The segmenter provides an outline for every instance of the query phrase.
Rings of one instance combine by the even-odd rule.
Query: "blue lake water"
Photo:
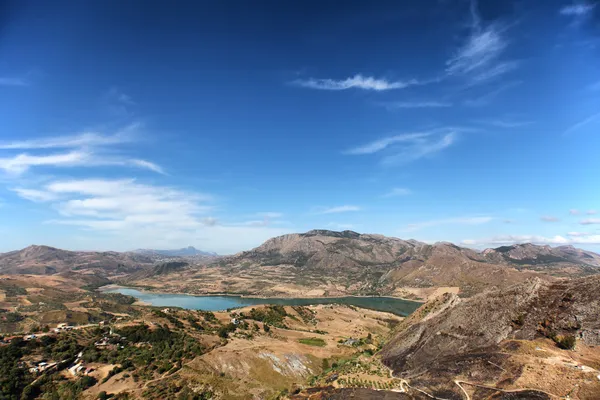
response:
[[[171,294],[147,292],[131,288],[118,287],[102,290],[108,293],[118,293],[131,296],[151,305],[163,307],[179,307],[187,309],[210,311],[217,311],[254,305],[269,304],[296,306],[323,304],[344,304],[381,311],[388,312],[402,316],[407,316],[416,310],[423,303],[388,297],[348,297],[326,298],[258,298],[227,295],[211,296],[197,296],[181,294]]]

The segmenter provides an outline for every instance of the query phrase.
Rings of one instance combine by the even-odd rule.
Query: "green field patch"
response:
[[[314,338],[306,338],[298,339],[299,343],[312,346],[322,347],[326,346],[326,341],[320,338],[316,338],[312,337]]]

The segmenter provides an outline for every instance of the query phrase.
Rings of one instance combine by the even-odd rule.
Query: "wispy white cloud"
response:
[[[405,188],[392,188],[391,190],[382,196],[383,197],[387,198],[394,197],[398,197],[410,195],[412,194],[412,190]]]
[[[263,227],[270,226],[273,224],[280,224],[284,222],[279,219],[285,214],[278,212],[260,212],[253,215],[254,216],[262,219],[245,221],[240,224],[233,224],[236,225],[248,226],[259,227]]]
[[[118,87],[115,86],[111,87],[107,93],[107,97],[115,101],[125,105],[135,105],[135,103],[130,95],[127,94],[122,91],[118,88]]]
[[[521,84],[521,81],[511,81],[503,84],[492,90],[487,92],[482,95],[468,99],[464,100],[463,104],[468,107],[481,107],[489,105],[494,100],[502,93],[512,88]]]
[[[473,121],[475,122],[495,127],[502,128],[510,129],[511,128],[515,128],[527,126],[534,123],[531,121],[522,121],[510,119],[484,119]]]
[[[134,124],[112,135],[107,135],[91,132],[87,132],[75,135],[41,138],[37,139],[10,141],[6,141],[0,142],[0,150],[22,150],[43,149],[60,148],[64,149],[73,148],[110,146],[134,141],[134,132],[139,125]]]
[[[573,237],[586,237],[592,235],[592,233],[588,232],[568,232],[567,235]]]
[[[587,219],[581,220],[580,223],[581,225],[585,225],[600,224],[600,218],[589,218]]]
[[[21,197],[28,200],[35,202],[47,202],[55,200],[59,197],[57,194],[43,190],[32,189],[22,188],[13,188],[11,190]]]
[[[54,181],[32,191],[24,192],[25,196],[34,193],[35,198],[51,202],[54,209],[58,210],[62,218],[53,220],[53,223],[77,226],[93,230],[115,233],[122,233],[147,228],[185,230],[198,229],[206,224],[200,217],[213,209],[208,203],[210,196],[184,192],[168,187],[151,186],[139,183],[132,179],[113,180],[99,179],[84,179],[80,180]]]
[[[436,101],[416,101],[412,102],[396,102],[378,103],[382,106],[389,110],[405,109],[422,108],[442,108],[451,107],[452,103],[448,102]]]
[[[34,155],[23,153],[12,157],[0,158],[0,169],[9,174],[18,175],[23,173],[34,167],[47,167],[57,168],[80,167],[119,166],[131,166],[165,174],[164,170],[159,166],[151,162],[139,159],[126,159],[109,156],[104,156],[78,150],[62,153],[55,153],[43,155]]]
[[[21,78],[9,77],[0,77],[0,86],[29,86],[30,82],[26,80]]]
[[[585,126],[596,121],[596,120],[600,118],[600,112],[597,113],[592,115],[591,115],[576,123],[571,126],[565,130],[563,134],[566,135],[572,134],[580,129]]]
[[[490,216],[476,216],[474,217],[461,217],[451,218],[432,220],[421,222],[409,224],[401,231],[405,232],[410,232],[432,227],[444,225],[480,225],[488,223],[494,220],[494,218]]]
[[[556,222],[560,221],[560,219],[554,216],[543,216],[539,218],[541,219],[540,220],[544,222]]]
[[[111,113],[117,116],[124,117],[131,117],[133,114],[133,108],[136,104],[136,103],[131,96],[127,94],[117,87],[113,86],[108,90],[104,96],[104,102],[110,112]]]
[[[419,132],[415,133],[409,133],[397,135],[379,139],[361,146],[344,151],[344,154],[353,155],[372,154],[381,151],[394,144],[398,143],[415,142],[421,139],[431,136],[431,132]]]
[[[503,61],[499,59],[508,47],[508,41],[504,36],[507,28],[497,23],[492,23],[487,25],[483,24],[477,9],[477,1],[471,0],[470,7],[471,19],[470,32],[466,39],[453,55],[446,63],[446,74],[453,76],[467,76],[472,84],[477,84],[489,81],[516,69],[520,63],[516,61]]]
[[[0,141],[0,151],[5,151],[9,156],[0,157],[0,171],[15,175],[19,175],[35,167],[50,167],[54,168],[79,167],[122,166],[140,168],[163,174],[165,174],[164,169],[155,163],[143,159],[126,157],[113,151],[108,151],[107,148],[134,142],[136,138],[136,131],[140,124],[133,124],[115,133],[109,135],[92,132],[87,132],[75,135],[47,137],[26,140]],[[35,153],[26,153],[14,154],[13,150],[29,150]],[[60,148],[63,152],[42,152]]]
[[[455,54],[452,58],[447,61],[447,72],[451,74],[462,74],[471,73],[490,65],[505,49],[508,43],[502,38],[501,31],[494,25],[484,28],[477,26],[473,27],[472,31],[466,42]]]
[[[129,163],[134,166],[135,166],[152,171],[162,174],[166,174],[166,173],[162,167],[152,162],[146,161],[147,160],[135,159],[131,159],[133,160],[129,160]]]
[[[430,156],[443,150],[449,147],[456,142],[458,136],[455,132],[451,132],[440,137],[436,137],[430,140],[421,140],[399,150],[394,154],[386,156],[382,159],[382,165],[395,165],[408,163]]]
[[[571,16],[580,17],[589,15],[595,8],[596,4],[592,3],[578,2],[573,4],[562,7],[559,11],[560,14],[566,16]]]
[[[338,213],[353,212],[360,211],[361,207],[353,205],[341,205],[343,206],[325,207],[315,207],[312,212],[315,214],[333,214]]]
[[[47,166],[58,167],[70,167],[83,164],[90,159],[90,154],[79,151],[74,151],[66,153],[60,153],[38,156],[24,153],[8,158],[0,158],[0,170],[13,174],[19,174],[25,172],[31,167]]]
[[[397,89],[402,89],[410,86],[414,86],[420,84],[419,80],[413,79],[405,81],[393,81],[381,78],[375,78],[358,74],[343,80],[325,79],[319,79],[311,78],[303,80],[297,80],[292,83],[300,86],[313,89],[337,91],[351,89],[358,89],[378,91],[383,91]]]
[[[521,62],[514,60],[512,61],[501,62],[491,67],[490,68],[475,75],[471,79],[471,84],[475,84],[482,83],[486,82],[501,76],[516,69],[520,66]]]
[[[569,209],[569,214],[572,215],[577,215],[581,212],[579,210],[575,209],[571,209],[570,211]]]
[[[598,211],[596,210],[590,210],[586,211],[586,214],[589,215],[594,215],[598,213]]]
[[[437,129],[426,132],[409,133],[385,137],[345,151],[343,153],[349,155],[365,155],[383,152],[382,165],[393,165],[406,163],[414,161],[424,157],[432,155],[450,146],[456,141],[458,129],[453,129],[445,128],[443,129]]]

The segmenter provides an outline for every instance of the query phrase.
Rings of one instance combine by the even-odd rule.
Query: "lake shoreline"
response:
[[[422,302],[383,296],[359,296],[315,297],[292,297],[288,298],[280,297],[254,297],[231,294],[199,295],[167,293],[151,291],[133,287],[111,284],[97,289],[105,293],[118,293],[136,298],[137,304],[158,307],[173,307],[209,311],[221,311],[261,305],[302,306],[337,304],[350,306],[395,314],[404,317],[408,316],[421,306]]]
[[[417,300],[403,297],[376,295],[358,295],[346,294],[335,296],[302,296],[302,295],[286,297],[253,295],[227,292],[215,292],[202,294],[198,294],[182,292],[168,292],[153,290],[149,290],[145,287],[139,286],[125,286],[117,284],[110,284],[99,287],[97,290],[101,292],[113,291],[120,289],[134,289],[144,293],[162,295],[181,295],[199,297],[210,297],[214,296],[231,297],[235,297],[251,299],[304,299],[308,300],[313,299],[333,299],[346,297],[351,298],[358,298],[371,299],[384,298],[398,300],[415,303],[424,304],[426,301]]]

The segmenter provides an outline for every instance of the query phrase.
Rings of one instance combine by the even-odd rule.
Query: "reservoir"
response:
[[[188,309],[211,311],[218,311],[249,306],[265,304],[292,306],[299,306],[323,304],[343,304],[380,311],[387,312],[402,316],[407,316],[416,310],[423,303],[390,297],[354,297],[350,296],[330,298],[268,298],[244,297],[231,295],[199,296],[180,294],[155,293],[124,287],[117,287],[102,291],[106,293],[120,293],[124,295],[132,296],[143,302],[153,306],[168,307],[178,307]]]

